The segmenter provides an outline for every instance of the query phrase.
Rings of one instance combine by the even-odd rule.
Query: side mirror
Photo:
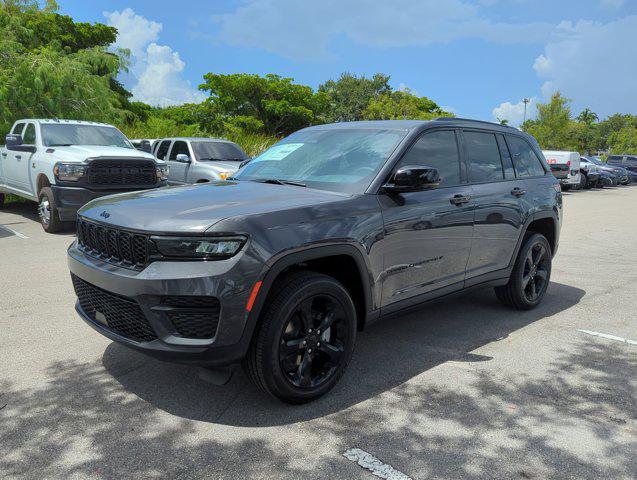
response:
[[[422,166],[402,166],[393,175],[391,180],[383,186],[384,190],[390,193],[398,193],[413,192],[435,188],[439,185],[441,180],[437,169],[432,167]]]
[[[139,149],[140,150],[147,153],[152,153],[152,149],[151,144],[149,140],[143,140],[140,142]]]
[[[8,134],[5,138],[5,143],[7,150],[13,151],[30,152],[35,152],[37,148],[33,145],[24,145],[23,140],[21,135],[13,134]]]
[[[175,159],[177,162],[186,163],[190,163],[190,158],[188,155],[184,154],[177,154]]]

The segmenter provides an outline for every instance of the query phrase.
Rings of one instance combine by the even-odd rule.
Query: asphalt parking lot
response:
[[[342,454],[350,448],[362,449],[408,477],[418,479],[503,478],[547,478],[634,479],[637,472],[637,344],[623,340],[637,340],[637,186],[565,194],[565,221],[547,298],[537,310],[520,313],[501,307],[490,289],[426,306],[416,312],[375,324],[359,336],[351,367],[332,393],[308,405],[293,407],[262,396],[239,370],[227,386],[214,386],[199,379],[196,369],[154,361],[109,341],[84,324],[73,311],[74,297],[64,254],[74,234],[46,235],[37,222],[35,203],[8,204],[0,214],[0,478],[349,478],[373,479],[373,474]],[[617,336],[609,340],[580,330]]]

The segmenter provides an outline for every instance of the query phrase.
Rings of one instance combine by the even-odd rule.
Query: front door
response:
[[[437,168],[442,179],[439,187],[429,190],[398,194],[379,194],[384,222],[383,256],[384,264],[382,279],[382,302],[384,306],[444,287],[452,286],[462,288],[471,245],[473,228],[474,206],[471,187],[466,184],[459,152],[457,133],[453,130],[436,130],[423,134],[404,155],[397,166],[420,165]]]
[[[6,155],[3,156],[4,171],[7,185],[21,191],[29,193],[31,189],[29,185],[29,166],[33,153],[29,152],[15,151],[9,150],[5,148]],[[27,124],[18,124],[11,133],[23,136],[23,144],[28,145],[35,145],[35,128],[33,123]]]
[[[188,171],[191,163],[181,161],[177,161],[177,155],[183,154],[190,158],[191,156],[189,151],[187,142],[179,140],[173,143],[168,160],[169,160],[169,165],[170,171],[169,175],[171,183],[178,184],[185,184],[186,182]]]

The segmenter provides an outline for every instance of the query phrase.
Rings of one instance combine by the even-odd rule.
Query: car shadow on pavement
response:
[[[585,293],[582,289],[552,282],[545,300],[536,310],[521,312],[508,309],[499,303],[491,289],[428,304],[410,313],[380,320],[359,334],[352,361],[340,383],[327,395],[307,405],[291,407],[268,397],[251,384],[241,369],[237,367],[233,379],[225,386],[215,386],[200,379],[196,368],[157,361],[115,343],[109,344],[103,356],[103,363],[106,369],[125,389],[157,407],[177,416],[202,421],[246,427],[281,425],[305,421],[337,412],[389,390],[428,370],[446,362],[488,362],[491,357],[469,353],[485,344],[501,341],[512,332],[569,308],[578,303]]]
[[[556,356],[534,374],[488,373],[481,369],[461,370],[463,377],[417,382],[406,381],[445,361],[488,362],[490,358],[469,353],[480,345],[501,340],[514,331],[565,310],[577,303],[585,292],[567,285],[553,284],[545,303],[535,311],[519,313],[499,307],[489,291],[423,307],[422,311],[376,324],[361,335],[354,361],[340,385],[332,393],[312,404],[294,407],[269,400],[239,376],[226,387],[213,387],[199,381],[193,369],[159,363],[111,343],[101,361],[60,361],[42,367],[43,382],[30,379],[20,386],[0,381],[0,478],[357,478],[367,474],[340,456],[346,448],[357,446],[382,456],[382,460],[415,478],[455,479],[460,478],[630,478],[635,469],[631,425],[637,417],[632,383],[637,359],[627,345],[574,336],[571,346],[557,347]],[[301,422],[284,428],[258,428]],[[227,425],[258,427],[251,430]],[[325,452],[315,445],[330,445]]]

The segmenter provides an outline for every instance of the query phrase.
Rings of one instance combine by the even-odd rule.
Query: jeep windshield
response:
[[[279,182],[283,184],[302,184],[311,188],[348,193],[363,193],[405,134],[406,130],[371,128],[314,128],[296,132],[273,146],[254,159],[232,177],[239,180]]]
[[[200,161],[242,161],[248,158],[246,154],[237,146],[231,143],[221,142],[210,142],[192,141],[191,145],[197,160]]]
[[[76,145],[109,146],[135,149],[124,135],[114,127],[106,126],[82,124],[65,124],[47,123],[41,125],[42,141],[45,146],[67,146]]]

